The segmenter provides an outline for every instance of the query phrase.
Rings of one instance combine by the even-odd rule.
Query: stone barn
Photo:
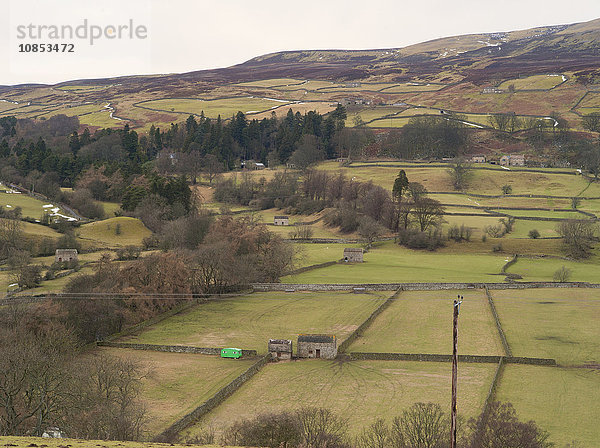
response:
[[[284,360],[288,360],[292,358],[293,351],[292,340],[274,339],[269,339],[268,344],[268,351],[271,355],[273,359]]]
[[[289,224],[289,218],[288,216],[280,215],[278,216],[274,216],[274,225],[283,226],[288,226]]]
[[[307,334],[298,336],[297,351],[298,357],[303,358],[317,358],[332,359],[337,356],[337,348],[335,335],[324,335]]]
[[[343,258],[344,262],[358,262],[362,263],[363,261],[363,249],[361,248],[345,248],[343,254]]]
[[[55,256],[55,262],[59,263],[63,262],[67,262],[78,261],[78,253],[77,249],[56,249]]]

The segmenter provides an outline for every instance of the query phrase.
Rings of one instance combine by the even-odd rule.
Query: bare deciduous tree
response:
[[[564,248],[567,254],[574,258],[586,258],[590,256],[594,244],[597,240],[597,224],[589,220],[579,220],[572,219],[561,221],[557,227],[557,231],[563,239]]]

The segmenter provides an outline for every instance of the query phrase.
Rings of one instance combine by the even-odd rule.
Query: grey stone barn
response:
[[[289,217],[284,215],[277,215],[279,216],[274,216],[274,225],[287,226],[289,225]]]
[[[344,262],[363,262],[363,249],[361,248],[345,248],[343,254],[343,258]]]
[[[317,358],[332,359],[337,356],[337,347],[335,335],[304,334],[306,335],[298,335],[297,352],[298,358]]]
[[[78,261],[78,253],[77,249],[56,249],[55,256],[55,262],[59,263],[61,262],[65,262]]]
[[[269,339],[268,344],[268,351],[271,355],[273,359],[284,360],[288,360],[292,358],[293,351],[292,340],[276,339]]]

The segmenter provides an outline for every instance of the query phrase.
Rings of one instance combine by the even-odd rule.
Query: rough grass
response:
[[[219,432],[239,419],[251,417],[261,413],[295,409],[305,406],[326,407],[348,418],[351,434],[355,435],[377,418],[383,418],[388,421],[416,402],[435,402],[441,404],[445,410],[450,399],[451,363],[429,363],[386,361],[357,361],[345,362],[320,360],[297,362],[282,362],[268,365],[211,413],[186,432],[193,435],[212,424]],[[469,417],[476,416],[480,412],[495,370],[495,365],[471,365],[461,365],[458,377],[459,381],[458,402],[459,414]]]
[[[230,98],[213,100],[191,99],[179,99],[171,98],[142,102],[139,106],[152,109],[184,113],[195,114],[200,115],[203,111],[206,117],[216,118],[219,114],[222,118],[228,118],[240,111],[246,114],[250,114],[272,109],[288,104],[290,102],[263,98],[245,97],[239,97],[235,98]]]
[[[497,275],[505,261],[505,255],[455,254],[444,254],[426,251],[411,250],[400,247],[392,242],[377,245],[379,246],[364,255],[365,263],[342,263],[283,278],[282,282],[301,283],[381,283],[404,282],[458,282],[462,281],[485,282],[496,282],[502,280]],[[470,247],[466,243],[465,248]]]
[[[200,304],[189,311],[172,317],[150,328],[138,335],[125,338],[127,342],[186,345],[205,347],[225,347],[229,346],[256,350],[260,353],[266,353],[268,338],[296,340],[299,333],[320,333],[335,334],[339,344],[359,325],[367,318],[370,314],[390,293],[388,292],[365,294],[339,293],[274,293],[255,293],[250,295],[218,300]]]
[[[398,297],[349,348],[347,351],[370,352],[421,353],[452,354],[452,319],[453,301],[459,294],[464,296],[464,302],[461,306],[459,337],[459,352],[463,354],[486,355],[503,355],[503,350],[486,296],[482,290],[470,290],[466,291],[403,291]]]
[[[114,247],[132,245],[140,246],[143,239],[151,234],[151,231],[147,229],[139,219],[128,217],[115,217],[106,220],[94,222],[82,225],[78,231],[78,236],[82,239],[87,240],[100,247]],[[120,234],[117,234],[117,225],[120,225]]]
[[[107,109],[99,111],[80,116],[79,120],[82,125],[87,125],[102,128],[122,127],[129,121],[125,120],[119,120],[115,118],[110,118],[110,111]]]
[[[65,446],[73,448],[166,448],[181,448],[190,446],[188,445],[145,442],[94,440],[88,440],[64,438],[56,439],[48,438],[32,437],[0,436],[0,446],[18,448],[30,448],[34,446],[38,447],[53,448],[64,448]],[[217,448],[217,445],[203,445],[203,447],[209,448]]]
[[[576,446],[596,447],[600,436],[600,408],[597,404],[600,400],[600,376],[597,370],[571,369],[517,365],[507,365],[500,381],[497,393],[497,400],[512,402],[521,420],[534,420],[543,429],[550,433],[550,441],[555,442],[559,448],[576,440],[581,444]]]
[[[333,261],[337,261],[343,259],[343,250],[347,247],[360,247],[360,244],[326,244],[304,243],[299,243],[294,246],[297,250],[296,257],[296,263],[298,267],[308,266]]]
[[[515,90],[550,90],[564,81],[560,75],[534,75],[528,77],[506,80],[499,85],[499,89],[503,90],[507,90],[510,85],[514,85]]]
[[[303,80],[290,78],[273,78],[275,79],[270,79],[239,83],[235,86],[254,87],[282,87],[291,86],[295,84],[299,84],[303,82]]]
[[[507,339],[515,356],[554,358],[558,363],[566,365],[575,365],[587,363],[600,363],[600,328],[597,324],[600,318],[600,291],[593,289],[548,289],[491,291]]]
[[[116,357],[138,361],[148,372],[148,376],[143,379],[142,397],[147,407],[149,419],[148,427],[150,435],[156,435],[178,419],[184,416],[212,396],[221,388],[230,382],[254,363],[257,359],[226,359],[216,356],[187,354],[167,353],[111,348],[99,348],[96,353],[101,353]]]

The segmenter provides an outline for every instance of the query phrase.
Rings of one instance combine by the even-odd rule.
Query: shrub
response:
[[[563,283],[569,281],[572,271],[563,265],[562,267],[555,271],[553,275],[553,279],[555,282],[559,282]]]
[[[502,252],[503,250],[502,244],[496,244],[498,245],[494,245],[492,249],[494,253],[495,252]]]
[[[508,195],[512,193],[512,186],[508,185],[504,185],[503,187],[502,185],[502,192],[504,195]]]
[[[448,240],[453,240],[457,242],[466,241],[470,241],[472,234],[472,229],[462,223],[460,227],[455,224],[448,229]]]
[[[495,238],[499,238],[503,237],[506,233],[506,231],[505,226],[501,224],[496,224],[498,225],[489,225],[484,227],[484,232],[491,237]]]
[[[533,229],[528,232],[529,238],[536,239],[540,237],[540,234],[538,230],[537,229]]]
[[[138,259],[141,253],[141,248],[132,245],[117,249],[116,253],[117,255],[117,259],[121,261]]]
[[[445,245],[441,229],[438,227],[430,228],[428,231],[422,232],[416,229],[401,229],[398,234],[398,240],[399,244],[412,249],[427,249],[432,251]]]
[[[301,225],[299,226],[294,226],[294,227],[289,233],[289,237],[292,239],[307,239],[312,238],[313,234],[313,229],[308,225]]]

